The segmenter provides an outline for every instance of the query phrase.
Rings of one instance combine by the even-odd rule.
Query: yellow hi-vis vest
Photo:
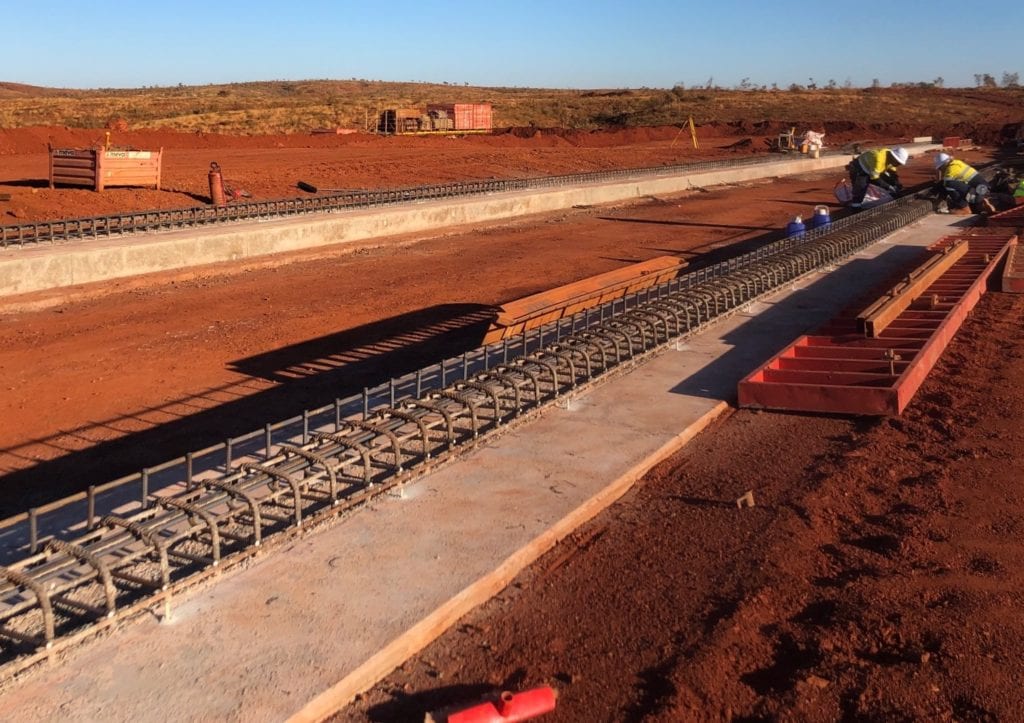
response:
[[[857,161],[860,166],[868,175],[871,180],[876,180],[887,171],[895,171],[899,166],[891,164],[886,165],[887,155],[890,150],[885,148],[866,151],[858,156]]]
[[[1014,191],[1014,198],[1024,198],[1024,179],[1021,179]]]
[[[942,179],[944,182],[957,181],[968,183],[978,174],[978,171],[961,160],[953,159],[944,167]]]

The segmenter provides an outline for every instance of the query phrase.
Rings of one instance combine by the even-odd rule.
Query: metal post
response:
[[[35,554],[38,550],[38,515],[37,508],[31,508],[28,513],[30,546],[30,554]]]
[[[335,398],[334,405],[335,414],[334,425],[336,433],[340,429],[341,421],[341,401],[339,398]]]
[[[141,503],[143,510],[148,509],[149,501],[149,473],[148,469],[143,469],[141,475]]]
[[[193,486],[193,452],[189,452],[185,454],[186,474],[186,485],[187,489],[191,490]]]
[[[303,421],[302,444],[304,445],[308,443],[309,437],[309,410],[304,408],[303,415]]]
[[[87,528],[91,530],[95,528],[95,486],[90,485],[87,490]]]
[[[272,431],[271,424],[267,423],[265,426],[265,457],[268,461],[271,457],[272,437]]]
[[[369,388],[364,386],[363,393],[363,411],[362,413],[364,421],[368,418],[369,414]]]
[[[389,381],[389,391],[390,407],[394,408],[396,401],[396,396],[395,381],[393,377]]]
[[[423,371],[421,367],[416,373],[416,393],[415,395],[418,400],[422,395],[422,383]]]
[[[233,461],[233,440],[230,438],[225,441],[225,472],[230,472]]]

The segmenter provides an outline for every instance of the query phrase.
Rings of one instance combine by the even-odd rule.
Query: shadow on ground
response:
[[[10,466],[22,466],[41,455],[54,457],[0,477],[0,517],[5,517],[148,467],[198,448],[260,428],[265,423],[301,414],[303,410],[360,392],[366,386],[376,384],[478,347],[494,314],[492,307],[474,304],[443,304],[232,362],[229,367],[251,379],[169,402],[156,409],[144,409],[113,419],[100,421],[0,451],[0,460],[7,456]]]

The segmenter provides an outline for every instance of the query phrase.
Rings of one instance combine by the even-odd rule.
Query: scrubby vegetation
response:
[[[177,130],[242,134],[305,132],[317,127],[371,128],[380,109],[424,106],[429,103],[492,103],[497,127],[530,126],[586,129],[678,124],[692,116],[695,122],[810,122],[852,118],[861,123],[895,123],[902,117],[939,124],[983,122],[996,118],[1024,117],[1024,89],[1017,87],[944,88],[929,84],[863,88],[795,86],[789,90],[748,87],[737,89],[704,88],[576,90],[471,87],[443,84],[381,82],[353,79],[349,80],[276,81],[221,85],[82,90],[40,88],[0,82],[0,126],[60,125],[74,127],[103,127],[113,118],[124,118],[131,128],[168,128]]]

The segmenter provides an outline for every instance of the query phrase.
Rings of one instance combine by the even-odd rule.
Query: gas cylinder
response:
[[[824,205],[818,205],[814,207],[813,213],[806,227],[811,230],[826,227],[831,224],[830,212],[828,206]]]
[[[225,205],[225,198],[221,170],[217,162],[211,162],[209,174],[209,179],[210,197],[213,204],[218,206]]]
[[[785,234],[787,238],[801,235],[805,233],[806,227],[801,217],[798,214],[792,221],[787,224]]]

